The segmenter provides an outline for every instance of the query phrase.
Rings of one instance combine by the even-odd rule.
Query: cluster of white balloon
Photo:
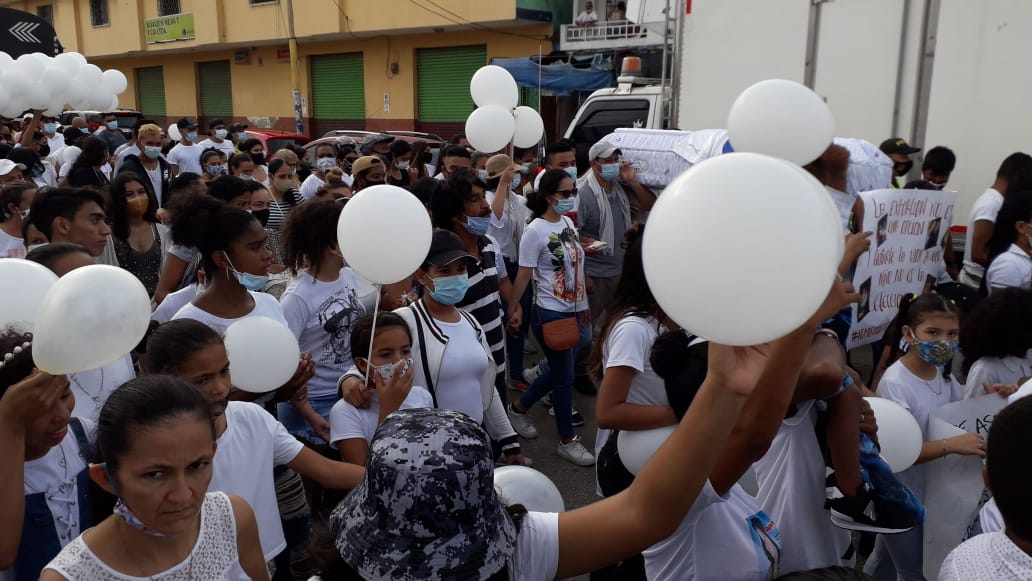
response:
[[[465,126],[466,138],[475,149],[489,153],[499,151],[511,144],[517,147],[528,148],[538,144],[544,133],[543,119],[533,108],[526,106],[518,106],[519,92],[516,82],[509,72],[503,68],[495,65],[487,65],[479,69],[471,79],[470,90],[472,98],[477,107],[468,117]]]
[[[119,104],[117,95],[127,90],[127,79],[123,73],[115,69],[103,70],[88,62],[84,56],[75,52],[62,53],[53,57],[40,53],[23,54],[16,59],[0,51],[0,115],[10,118],[15,118],[27,110],[45,110],[56,117],[67,105],[76,109],[106,111],[115,111]]]

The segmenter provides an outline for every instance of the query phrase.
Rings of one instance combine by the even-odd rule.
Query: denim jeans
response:
[[[528,285],[523,295],[520,299],[520,305],[522,309],[523,317],[519,331],[517,335],[506,334],[506,339],[508,358],[508,377],[522,382],[522,372],[524,368],[524,347],[530,323],[532,285]],[[506,259],[504,260],[510,282],[514,282],[519,269],[518,263]],[[507,313],[508,305],[505,307]]]
[[[520,398],[520,403],[523,408],[528,409],[543,396],[551,392],[558,434],[562,438],[568,438],[574,435],[572,423],[572,392],[574,376],[574,364],[576,353],[591,341],[591,322],[587,320],[586,313],[568,313],[553,311],[533,306],[531,317],[532,330],[543,349],[548,366]],[[543,324],[571,317],[577,317],[579,334],[579,342],[575,347],[562,351],[550,350],[545,343],[542,328]]]
[[[873,577],[878,581],[889,581],[895,579],[902,581],[925,581],[923,574],[923,526],[916,526],[907,532],[889,535],[879,534],[876,541],[875,547],[864,568],[864,572]]]

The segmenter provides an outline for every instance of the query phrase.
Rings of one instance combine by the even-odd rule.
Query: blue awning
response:
[[[612,71],[607,67],[578,68],[568,63],[558,63],[541,66],[533,58],[526,58],[492,58],[491,64],[498,65],[510,72],[519,86],[537,88],[540,80],[540,87],[545,90],[556,91],[591,91],[613,86]]]

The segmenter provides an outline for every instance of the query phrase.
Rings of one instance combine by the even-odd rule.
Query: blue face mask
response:
[[[188,141],[193,142],[191,143],[196,143],[198,138],[198,133],[195,131],[191,132],[189,132],[186,136]]]
[[[572,180],[576,181],[578,177],[577,170],[576,166],[572,166],[563,169],[569,175]]]
[[[511,181],[509,187],[510,191],[515,191],[518,187],[521,181],[521,175],[517,173]]]
[[[611,182],[616,180],[619,176],[621,164],[617,163],[608,163],[601,166],[600,174],[603,179]]]
[[[158,146],[144,146],[144,152],[147,157],[151,159],[156,159],[160,156],[161,152],[161,148]]]
[[[106,123],[106,128],[109,130],[116,130],[118,129],[118,125],[117,121],[113,121]]]
[[[959,341],[921,341],[916,339],[910,344],[917,348],[919,358],[929,364],[938,367],[946,366],[954,357],[959,347]]]
[[[490,223],[490,217],[467,217],[467,221],[465,227],[467,231],[475,236],[483,236],[487,234]]]
[[[447,305],[453,305],[459,302],[464,298],[469,286],[469,281],[466,273],[433,279],[434,289],[431,294],[432,298],[439,303]]]
[[[486,182],[489,178],[489,172],[485,169],[479,169],[481,170],[477,170],[478,176],[481,180]]]
[[[89,129],[85,127],[79,129],[84,134],[89,135],[90,133]]]
[[[52,134],[56,132],[59,126],[58,123],[47,122],[43,124],[44,132],[48,134]]]
[[[269,275],[256,275],[248,273],[240,272],[236,269],[231,260],[229,259],[228,254],[224,253],[229,264],[230,268],[238,282],[245,288],[250,291],[258,292],[264,289],[269,279]]]
[[[556,204],[555,208],[557,212],[562,215],[566,214],[574,210],[575,206],[575,199],[571,198],[565,199],[559,199]]]
[[[45,172],[45,168],[41,165],[38,165],[34,166],[32,171],[33,177],[37,178],[41,177],[44,173]]]

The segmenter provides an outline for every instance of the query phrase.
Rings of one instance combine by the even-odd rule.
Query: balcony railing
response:
[[[617,21],[602,21],[589,25],[564,24],[561,28],[561,50],[569,50],[661,45],[663,41],[663,36],[655,31],[656,25],[649,26],[624,20]]]

